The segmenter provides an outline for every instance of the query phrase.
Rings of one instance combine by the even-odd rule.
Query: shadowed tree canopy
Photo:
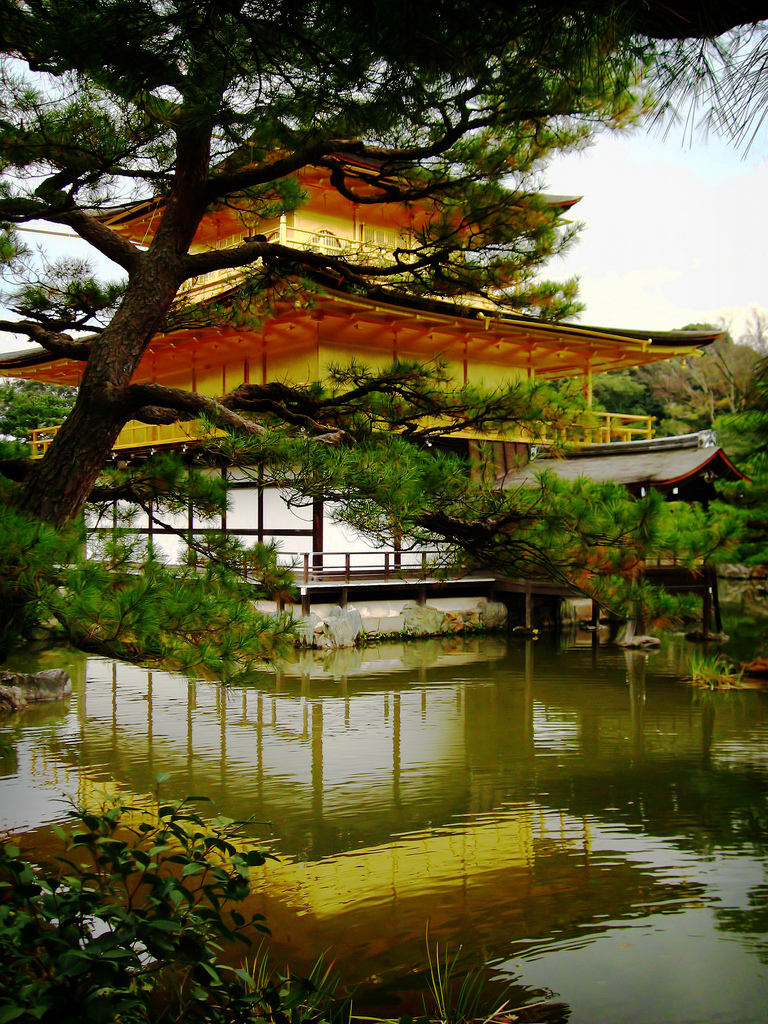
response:
[[[559,288],[533,280],[540,265],[566,245],[571,233],[536,194],[538,170],[552,151],[582,144],[596,124],[625,125],[642,107],[637,84],[648,45],[617,34],[611,18],[586,6],[543,18],[541,5],[446,2],[435,8],[408,0],[366,9],[336,0],[96,0],[7,0],[2,4],[3,94],[0,129],[3,163],[0,218],[9,227],[40,220],[73,231],[124,272],[120,286],[98,284],[82,266],[52,264],[35,268],[10,304],[17,318],[1,325],[54,352],[83,361],[82,383],[75,407],[37,470],[26,478],[19,495],[20,508],[53,523],[63,524],[79,512],[123,424],[143,415],[140,397],[130,379],[154,334],[173,323],[174,300],[184,281],[218,269],[260,266],[251,283],[265,294],[281,279],[319,270],[366,291],[392,280],[423,295],[490,294],[502,305],[557,316],[574,312],[573,284]],[[255,239],[228,250],[192,254],[189,248],[203,216],[225,204],[254,218],[292,209],[302,201],[293,172],[307,165],[325,168],[339,194],[361,205],[422,203],[430,213],[411,251],[399,250],[390,267],[372,266],[322,253],[309,253]],[[154,234],[144,249],[107,228],[103,215],[136,200],[158,203]],[[151,416],[162,415],[163,395],[152,394]],[[538,215],[520,218],[521,207]]]
[[[573,4],[580,9],[591,9],[605,17],[614,19],[622,30],[656,39],[710,39],[721,35],[732,29],[757,23],[768,18],[768,4],[763,0],[728,0],[718,3],[695,0],[671,0],[667,3],[659,0],[598,0],[592,4]]]
[[[273,628],[240,619],[239,583],[229,575],[228,551],[203,552],[217,597],[190,620],[191,599],[155,565],[138,580],[133,549],[116,539],[101,563],[121,583],[111,606],[100,600],[109,585],[89,565],[64,582],[50,569],[68,563],[52,541],[48,555],[38,531],[72,523],[88,500],[123,498],[140,506],[159,483],[169,510],[193,483],[169,465],[146,465],[144,479],[98,478],[122,427],[130,418],[158,423],[199,416],[240,433],[230,458],[252,445],[250,456],[266,466],[292,466],[299,499],[319,493],[347,501],[350,521],[376,535],[445,536],[469,550],[523,571],[570,571],[622,570],[641,561],[650,545],[677,545],[653,502],[625,509],[618,494],[548,492],[542,499],[471,488],[464,466],[425,455],[430,420],[496,427],[552,412],[557,396],[516,387],[487,397],[447,387],[439,370],[395,367],[377,377],[353,369],[324,389],[242,389],[217,399],[131,380],[153,337],[195,315],[178,297],[185,281],[214,271],[242,269],[251,307],[263,311],[285,284],[323,275],[369,295],[388,285],[429,297],[481,296],[504,308],[557,318],[576,313],[575,282],[541,282],[540,268],[568,245],[573,231],[540,195],[540,172],[551,153],[584,145],[596,128],[628,126],[647,109],[642,77],[658,66],[661,79],[701,90],[701,63],[690,62],[714,34],[762,15],[751,7],[643,3],[419,2],[397,0],[360,6],[340,0],[8,0],[0,0],[0,172],[0,257],[11,285],[2,329],[83,364],[75,406],[42,460],[2,483],[6,507],[22,517],[28,534],[0,596],[11,640],[27,627],[19,619],[37,602],[77,645],[141,659],[149,653],[179,661],[219,634],[234,637],[224,661],[242,659],[241,637]],[[299,250],[251,235],[233,248],[196,252],[192,243],[204,217],[226,206],[250,223],[293,210],[304,200],[294,174],[306,166],[321,168],[338,194],[360,206],[418,203],[427,213],[410,249],[398,248],[389,264],[369,264],[343,254]],[[34,257],[18,240],[17,226],[37,224],[73,232],[119,269],[119,281],[100,282],[86,263]],[[154,232],[142,246],[110,229],[107,217],[136,203],[152,204]],[[254,552],[265,595],[286,590],[268,552]],[[383,456],[392,468],[385,503],[380,501]],[[192,565],[183,582],[192,596],[198,568]],[[143,620],[148,606],[157,608],[157,629]],[[172,637],[157,639],[164,624],[179,621]],[[704,546],[717,547],[722,531],[715,530]],[[269,654],[267,641],[252,654]]]

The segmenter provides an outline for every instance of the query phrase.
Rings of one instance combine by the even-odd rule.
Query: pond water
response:
[[[305,651],[278,672],[266,672],[248,688],[229,688],[97,659],[71,661],[75,689],[69,704],[31,710],[0,721],[0,830],[44,847],[49,823],[65,819],[68,798],[85,803],[107,790],[133,798],[152,791],[157,774],[168,773],[164,796],[206,794],[221,813],[258,822],[250,830],[280,858],[257,871],[251,909],[264,912],[273,931],[272,956],[305,971],[321,953],[334,960],[345,985],[361,985],[360,1003],[392,1015],[420,1011],[428,942],[460,953],[461,966],[488,965],[493,986],[509,986],[510,1006],[545,1002],[538,1018],[583,1024],[722,1024],[768,1022],[768,692],[755,689],[721,692],[699,691],[684,681],[691,647],[682,637],[668,637],[659,653],[646,654],[567,640],[520,641],[490,637],[412,642],[324,654]]]

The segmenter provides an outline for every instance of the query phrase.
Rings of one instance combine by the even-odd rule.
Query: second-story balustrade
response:
[[[198,250],[235,248],[256,234],[263,235],[268,242],[303,250],[322,253],[326,255],[379,266],[392,265],[395,261],[394,252],[399,247],[408,248],[414,243],[409,234],[364,224],[334,225],[335,229],[319,226],[317,222],[301,221],[293,215],[283,215],[278,220],[262,223],[255,227],[200,246]],[[184,293],[191,299],[202,300],[236,284],[243,272],[239,270],[225,269],[211,272],[189,280],[183,287]],[[397,256],[402,261],[409,258],[403,253]]]
[[[577,443],[607,443],[652,438],[653,417],[603,412],[590,412],[590,425],[565,433],[560,431],[548,438],[538,439],[537,443],[558,442]],[[122,430],[114,446],[114,451],[133,450],[144,453],[151,449],[178,447],[193,443],[200,438],[195,422],[157,425],[130,421]],[[42,458],[59,428],[54,426],[32,431],[32,459]],[[506,439],[524,442],[528,439],[520,434]]]

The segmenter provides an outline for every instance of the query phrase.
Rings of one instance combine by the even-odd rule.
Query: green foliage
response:
[[[613,412],[652,415],[657,421],[655,432],[657,436],[675,435],[711,428],[717,424],[719,418],[745,412],[749,408],[753,375],[759,360],[757,352],[750,346],[736,343],[728,336],[706,347],[700,356],[674,359],[632,369],[597,375],[593,385],[593,395],[598,406]],[[707,325],[688,325],[690,329]]]
[[[699,651],[694,651],[690,659],[691,677],[694,684],[707,689],[726,689],[737,688],[742,682],[743,670],[738,669],[721,653],[713,656],[705,654]]]
[[[338,979],[333,970],[333,965],[325,966],[322,955],[315,963],[306,979],[292,974],[289,970],[282,972],[270,969],[264,956],[250,966],[247,961],[240,977],[250,1002],[251,1019],[273,1024],[351,1024],[351,999],[339,999],[336,993]]]
[[[112,1022],[196,1021],[226,1024],[249,1021],[282,1022],[333,1021],[335,1010],[329,976],[320,966],[306,979],[275,975],[263,968],[233,967],[220,961],[221,943],[250,943],[253,932],[267,932],[262,915],[245,916],[241,905],[250,890],[250,869],[264,864],[267,856],[247,842],[232,819],[204,820],[189,800],[133,809],[116,801],[97,810],[71,811],[72,829],[53,828],[64,849],[52,867],[40,870],[27,862],[10,842],[0,849],[0,1021],[108,1024]]]
[[[636,370],[623,370],[597,374],[593,381],[593,399],[595,408],[617,413],[635,415],[657,415],[657,407],[651,400],[651,395],[646,383],[638,379],[640,371]]]
[[[42,270],[29,269],[21,286],[14,294],[9,307],[22,318],[31,317],[53,332],[63,329],[73,330],[107,323],[117,307],[125,289],[122,283],[100,283],[94,275],[91,265],[86,261],[69,257],[44,264]]]
[[[15,644],[32,639],[54,645],[69,643],[81,650],[135,662],[160,664],[193,675],[207,674],[227,681],[246,676],[254,665],[286,653],[294,640],[294,625],[288,616],[260,614],[253,605],[259,597],[292,596],[295,592],[287,569],[276,566],[276,550],[261,544],[247,550],[230,539],[220,544],[216,537],[201,543],[187,565],[166,566],[145,541],[121,527],[108,530],[89,540],[89,557],[85,557],[85,537],[82,527],[58,532],[0,503],[0,526],[4,539],[0,560],[0,659]]]
[[[0,529],[3,537],[0,558],[0,663],[14,645],[33,636],[45,613],[45,599],[56,588],[56,566],[77,556],[78,540],[70,535],[61,536],[50,527],[21,515],[0,502]]]
[[[50,386],[32,381],[6,381],[0,384],[0,434],[22,441],[30,442],[33,430],[62,423],[72,408],[76,394],[76,388]]]
[[[462,972],[458,969],[461,949],[451,956],[446,948],[441,955],[439,945],[435,943],[434,960],[428,944],[427,948],[428,970],[428,982],[433,1006],[428,1006],[424,1000],[424,1017],[420,1018],[417,1024],[435,1021],[443,1024],[487,1024],[507,1006],[502,996],[496,999],[493,1005],[488,1008],[487,973],[481,970]]]
[[[740,542],[733,552],[732,561],[748,565],[759,565],[768,564],[768,478],[763,470],[754,479],[747,481],[720,481],[717,486],[723,505],[714,505],[714,509],[722,507],[740,524],[741,532]]]

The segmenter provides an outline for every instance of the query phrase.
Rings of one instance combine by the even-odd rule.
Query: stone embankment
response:
[[[71,678],[64,669],[50,669],[36,673],[0,672],[0,711],[22,711],[30,704],[44,703],[61,700],[70,695],[72,691]]]
[[[302,645],[323,648],[351,647],[371,638],[397,636],[420,637],[454,634],[475,630],[492,630],[506,625],[507,611],[503,604],[481,599],[472,607],[466,609],[445,611],[430,605],[406,602],[399,612],[378,616],[364,615],[354,606],[340,607],[335,605],[323,616],[313,613],[303,618],[301,641]]]
[[[745,617],[768,618],[768,566],[762,565],[750,566],[735,564],[717,566],[720,607],[730,614],[740,615]]]

